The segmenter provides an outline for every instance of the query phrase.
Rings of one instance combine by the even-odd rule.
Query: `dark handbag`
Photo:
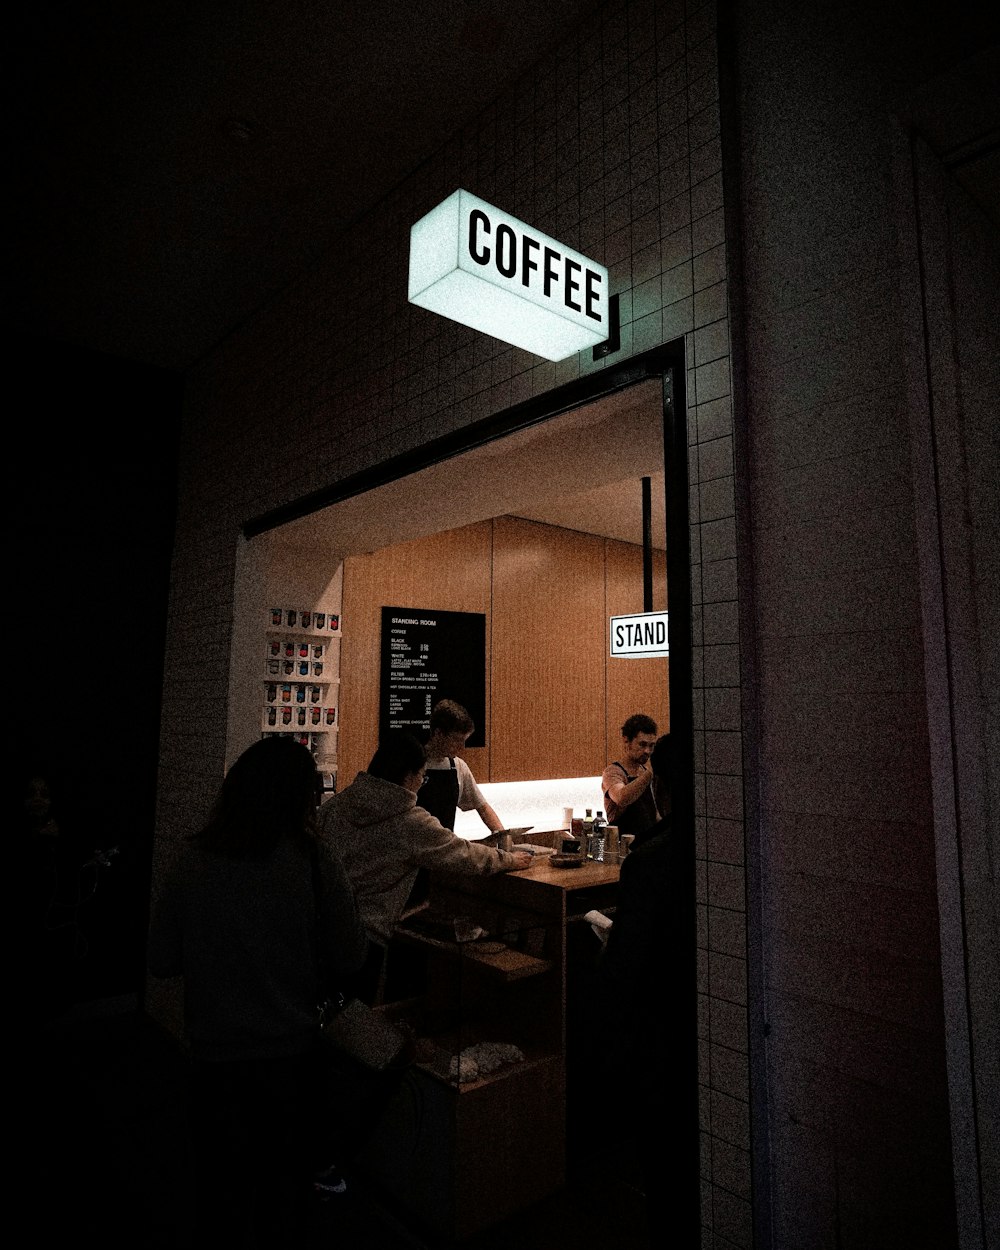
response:
[[[330,998],[319,1006],[319,1030],[322,1041],[336,1052],[371,1072],[378,1073],[405,1066],[413,1060],[413,1043],[409,1037],[380,1012],[373,1009],[358,998],[347,998],[341,993],[335,998]],[[319,913],[319,868],[316,848],[312,845],[310,852],[313,891],[317,917]],[[317,967],[322,982],[322,958],[316,950]]]
[[[380,1012],[373,1009],[356,997],[345,1000],[341,997],[338,1002],[327,1003],[321,1008],[320,1023],[320,1035],[325,1043],[370,1071],[379,1072],[406,1065],[412,1059],[412,1043],[406,1035]]]

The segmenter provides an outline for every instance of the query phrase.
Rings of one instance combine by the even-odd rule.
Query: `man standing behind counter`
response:
[[[612,762],[602,774],[602,786],[608,823],[618,828],[619,836],[633,834],[638,841],[656,822],[659,816],[650,786],[653,775],[649,767],[650,756],[657,739],[657,724],[648,714],[636,713],[629,717],[621,727],[622,743],[621,760]]]
[[[457,810],[475,810],[490,832],[502,830],[504,826],[481,792],[467,763],[459,755],[476,727],[465,707],[451,699],[442,699],[432,709],[430,720],[430,736],[426,745],[426,777],[418,795],[418,804],[433,815],[448,829],[454,830]]]

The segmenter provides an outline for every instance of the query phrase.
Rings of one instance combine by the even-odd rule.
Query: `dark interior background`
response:
[[[60,931],[59,951],[68,962],[54,992],[73,1001],[135,992],[141,984],[153,827],[161,682],[176,482],[176,455],[183,382],[179,373],[50,340],[11,333],[7,340],[8,375],[23,398],[9,421],[9,469],[12,491],[16,599],[8,612],[16,676],[12,707],[16,786],[32,771],[47,775],[57,806],[61,843],[58,904],[47,917]]]

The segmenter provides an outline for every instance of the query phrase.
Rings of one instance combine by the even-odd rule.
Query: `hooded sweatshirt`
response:
[[[512,869],[515,858],[509,853],[461,839],[416,803],[416,796],[404,787],[361,771],[350,785],[327,801],[320,810],[320,829],[332,844],[354,890],[361,919],[370,937],[386,945],[402,914],[420,868],[446,873],[485,876]]]
[[[198,839],[185,841],[165,877],[153,908],[148,943],[148,968],[154,977],[183,976],[185,1029],[194,1059],[235,1060],[285,1057],[306,1052],[316,1043],[318,1003],[363,965],[367,943],[347,877],[329,846],[318,840],[314,865],[308,849],[284,838],[267,856],[233,858],[206,849]]]

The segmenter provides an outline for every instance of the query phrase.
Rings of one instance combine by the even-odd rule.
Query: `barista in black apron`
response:
[[[450,699],[442,699],[432,708],[429,725],[430,733],[426,744],[427,760],[426,780],[417,797],[417,803],[431,813],[446,827],[454,832],[457,812],[461,800],[465,810],[475,810],[490,834],[503,829],[501,820],[478,789],[475,780],[464,761],[458,754],[465,746],[474,731],[474,723],[466,708]]]
[[[606,767],[602,777],[602,789],[609,823],[617,827],[620,836],[634,835],[633,846],[643,839],[647,832],[658,821],[658,814],[651,786],[652,775],[647,766],[657,739],[657,726],[654,719],[643,713],[635,713],[627,718],[621,728],[622,757]]]
[[[614,822],[619,832],[619,838],[624,835],[635,835],[636,843],[641,840],[641,836],[657,822],[659,817],[651,788],[646,790],[636,799],[618,812]],[[614,761],[612,765],[621,771],[623,781],[626,785],[637,779],[638,774],[631,775],[619,761]],[[608,811],[610,802],[608,791],[604,791],[605,811]]]

